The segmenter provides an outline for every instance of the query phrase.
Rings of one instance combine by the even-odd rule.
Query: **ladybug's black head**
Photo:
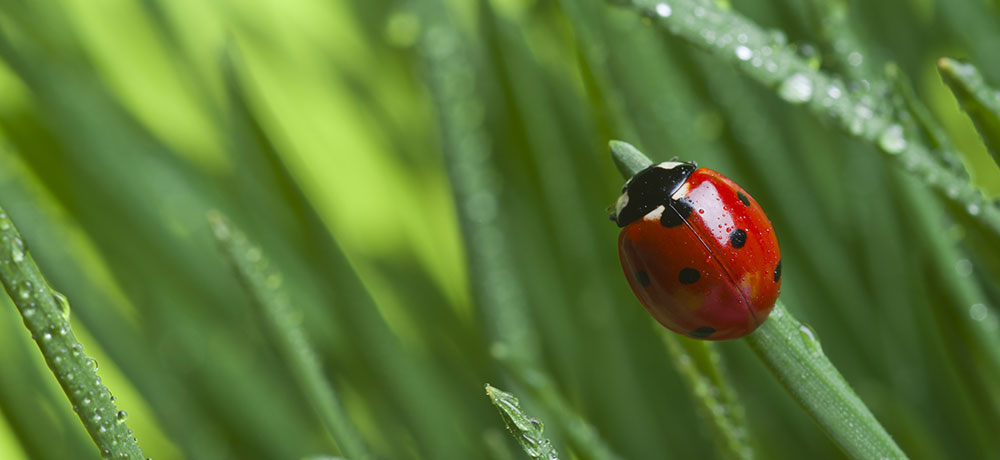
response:
[[[624,186],[622,195],[617,199],[615,212],[612,217],[619,227],[624,227],[630,223],[641,218],[661,205],[665,206],[669,204],[671,197],[697,168],[693,163],[671,162],[665,162],[650,166],[634,175]]]

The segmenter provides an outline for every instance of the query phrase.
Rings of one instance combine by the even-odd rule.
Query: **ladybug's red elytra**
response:
[[[619,256],[629,285],[647,311],[667,329],[695,338],[709,340],[727,340],[741,337],[753,331],[768,317],[780,292],[781,276],[781,258],[775,231],[759,204],[737,184],[715,171],[696,167],[695,163],[665,162],[653,165],[639,172],[627,182],[611,217],[622,229],[619,238]]]

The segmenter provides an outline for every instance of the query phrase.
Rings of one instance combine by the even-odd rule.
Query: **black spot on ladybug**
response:
[[[690,215],[694,208],[694,202],[690,198],[684,197],[677,200],[672,200],[661,216],[661,224],[665,227],[674,227],[682,224]]]
[[[703,326],[689,332],[689,336],[697,338],[706,338],[710,336],[716,331],[713,327]]]
[[[738,199],[746,206],[750,206],[750,202],[748,197],[740,191],[738,191],[737,194]]]
[[[745,244],[747,239],[747,234],[745,230],[741,229],[735,229],[730,233],[729,237],[730,243],[732,247],[738,249],[742,248]]]
[[[781,277],[782,267],[782,263],[779,259],[779,261],[774,271],[774,282],[778,282],[779,281]]]
[[[653,165],[639,172],[626,184],[624,192],[628,195],[628,202],[618,213],[616,221],[619,227],[623,227],[641,218],[661,205],[669,205],[671,197],[687,179],[696,168],[689,164],[680,164],[667,170],[657,165]]]
[[[683,268],[679,273],[679,281],[683,284],[692,284],[696,282],[700,279],[700,273],[696,269],[690,268]]]
[[[646,271],[642,270],[641,270],[636,273],[636,278],[639,283],[643,286],[648,286],[651,282],[649,277]]]

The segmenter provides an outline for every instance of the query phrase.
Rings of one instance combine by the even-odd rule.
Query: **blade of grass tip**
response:
[[[4,209],[0,207],[0,280],[21,314],[25,325],[38,345],[48,366],[72,404],[74,409],[104,458],[143,460],[145,457],[126,423],[127,413],[117,408],[108,388],[103,385],[95,369],[95,361],[82,352],[82,345],[76,340],[68,321],[69,303],[63,295],[52,290],[28,251],[25,243]]]
[[[301,314],[293,309],[288,296],[282,288],[282,275],[269,264],[261,249],[248,239],[242,232],[235,228],[217,211],[210,211],[208,218],[217,242],[264,319],[285,360],[289,364],[298,384],[315,406],[316,411],[345,455],[356,460],[362,460],[372,458],[365,444],[345,413],[334,389],[324,376],[315,353],[308,342],[300,322]]]
[[[901,450],[824,354],[812,329],[795,319],[786,309],[782,302],[778,301],[769,318],[753,333],[744,340],[789,393],[844,452],[853,458],[907,458]],[[651,163],[640,151],[623,142],[612,143],[612,156],[617,166],[632,175]]]
[[[1000,207],[986,203],[981,191],[969,181],[941,165],[932,154],[930,148],[910,133],[906,133],[895,118],[892,104],[874,96],[866,89],[849,89],[841,79],[817,69],[785,42],[784,34],[767,31],[745,17],[727,8],[721,8],[693,0],[674,0],[670,2],[651,0],[626,0],[626,4],[651,19],[653,23],[723,62],[731,64],[746,76],[775,91],[779,97],[790,103],[803,105],[816,116],[829,120],[844,132],[874,145],[906,171],[919,177],[935,177],[925,182],[948,199],[958,204],[973,218],[981,222],[994,233],[1000,235]]]
[[[549,439],[543,436],[544,425],[535,418],[531,418],[524,414],[517,398],[486,383],[485,390],[491,401],[498,410],[508,430],[525,452],[534,460],[558,460],[558,453]]]
[[[675,337],[672,333],[656,325],[662,334],[662,338],[675,366],[695,396],[696,402],[703,411],[714,433],[722,443],[720,447],[727,458],[754,458],[754,453],[748,442],[748,432],[744,416],[745,411],[736,399],[735,393],[725,378],[720,363],[720,356],[712,343]],[[619,171],[626,180],[653,163],[649,159],[630,144],[612,139],[609,144],[614,162]]]
[[[1000,166],[1000,94],[988,85],[979,71],[974,65],[949,58],[944,57],[938,60],[938,69],[944,81],[952,91],[965,111],[972,120],[996,163]]]
[[[534,395],[550,412],[556,418],[557,426],[567,433],[569,441],[575,449],[586,457],[596,460],[621,460],[620,456],[611,450],[593,425],[592,425],[572,408],[556,387],[554,382],[547,375],[523,366],[523,364],[512,359],[503,346],[494,346],[491,353],[501,364],[505,366],[517,381],[531,389]]]
[[[968,179],[968,174],[957,154],[954,146],[945,129],[934,116],[924,102],[920,99],[910,79],[896,64],[890,63],[885,66],[885,73],[892,83],[894,90],[902,99],[900,109],[905,111],[912,115],[912,120],[918,130],[928,141],[938,157],[953,173],[964,179]]]

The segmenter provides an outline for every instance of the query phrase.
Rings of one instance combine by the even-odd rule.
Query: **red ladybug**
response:
[[[695,338],[710,340],[725,340],[739,338],[753,331],[767,318],[780,292],[781,274],[781,259],[776,235],[770,222],[757,202],[738,185],[715,171],[696,167],[695,163],[665,162],[645,168],[627,182],[611,217],[622,229],[619,238],[619,253],[622,266],[632,290],[649,313],[668,329]]]

